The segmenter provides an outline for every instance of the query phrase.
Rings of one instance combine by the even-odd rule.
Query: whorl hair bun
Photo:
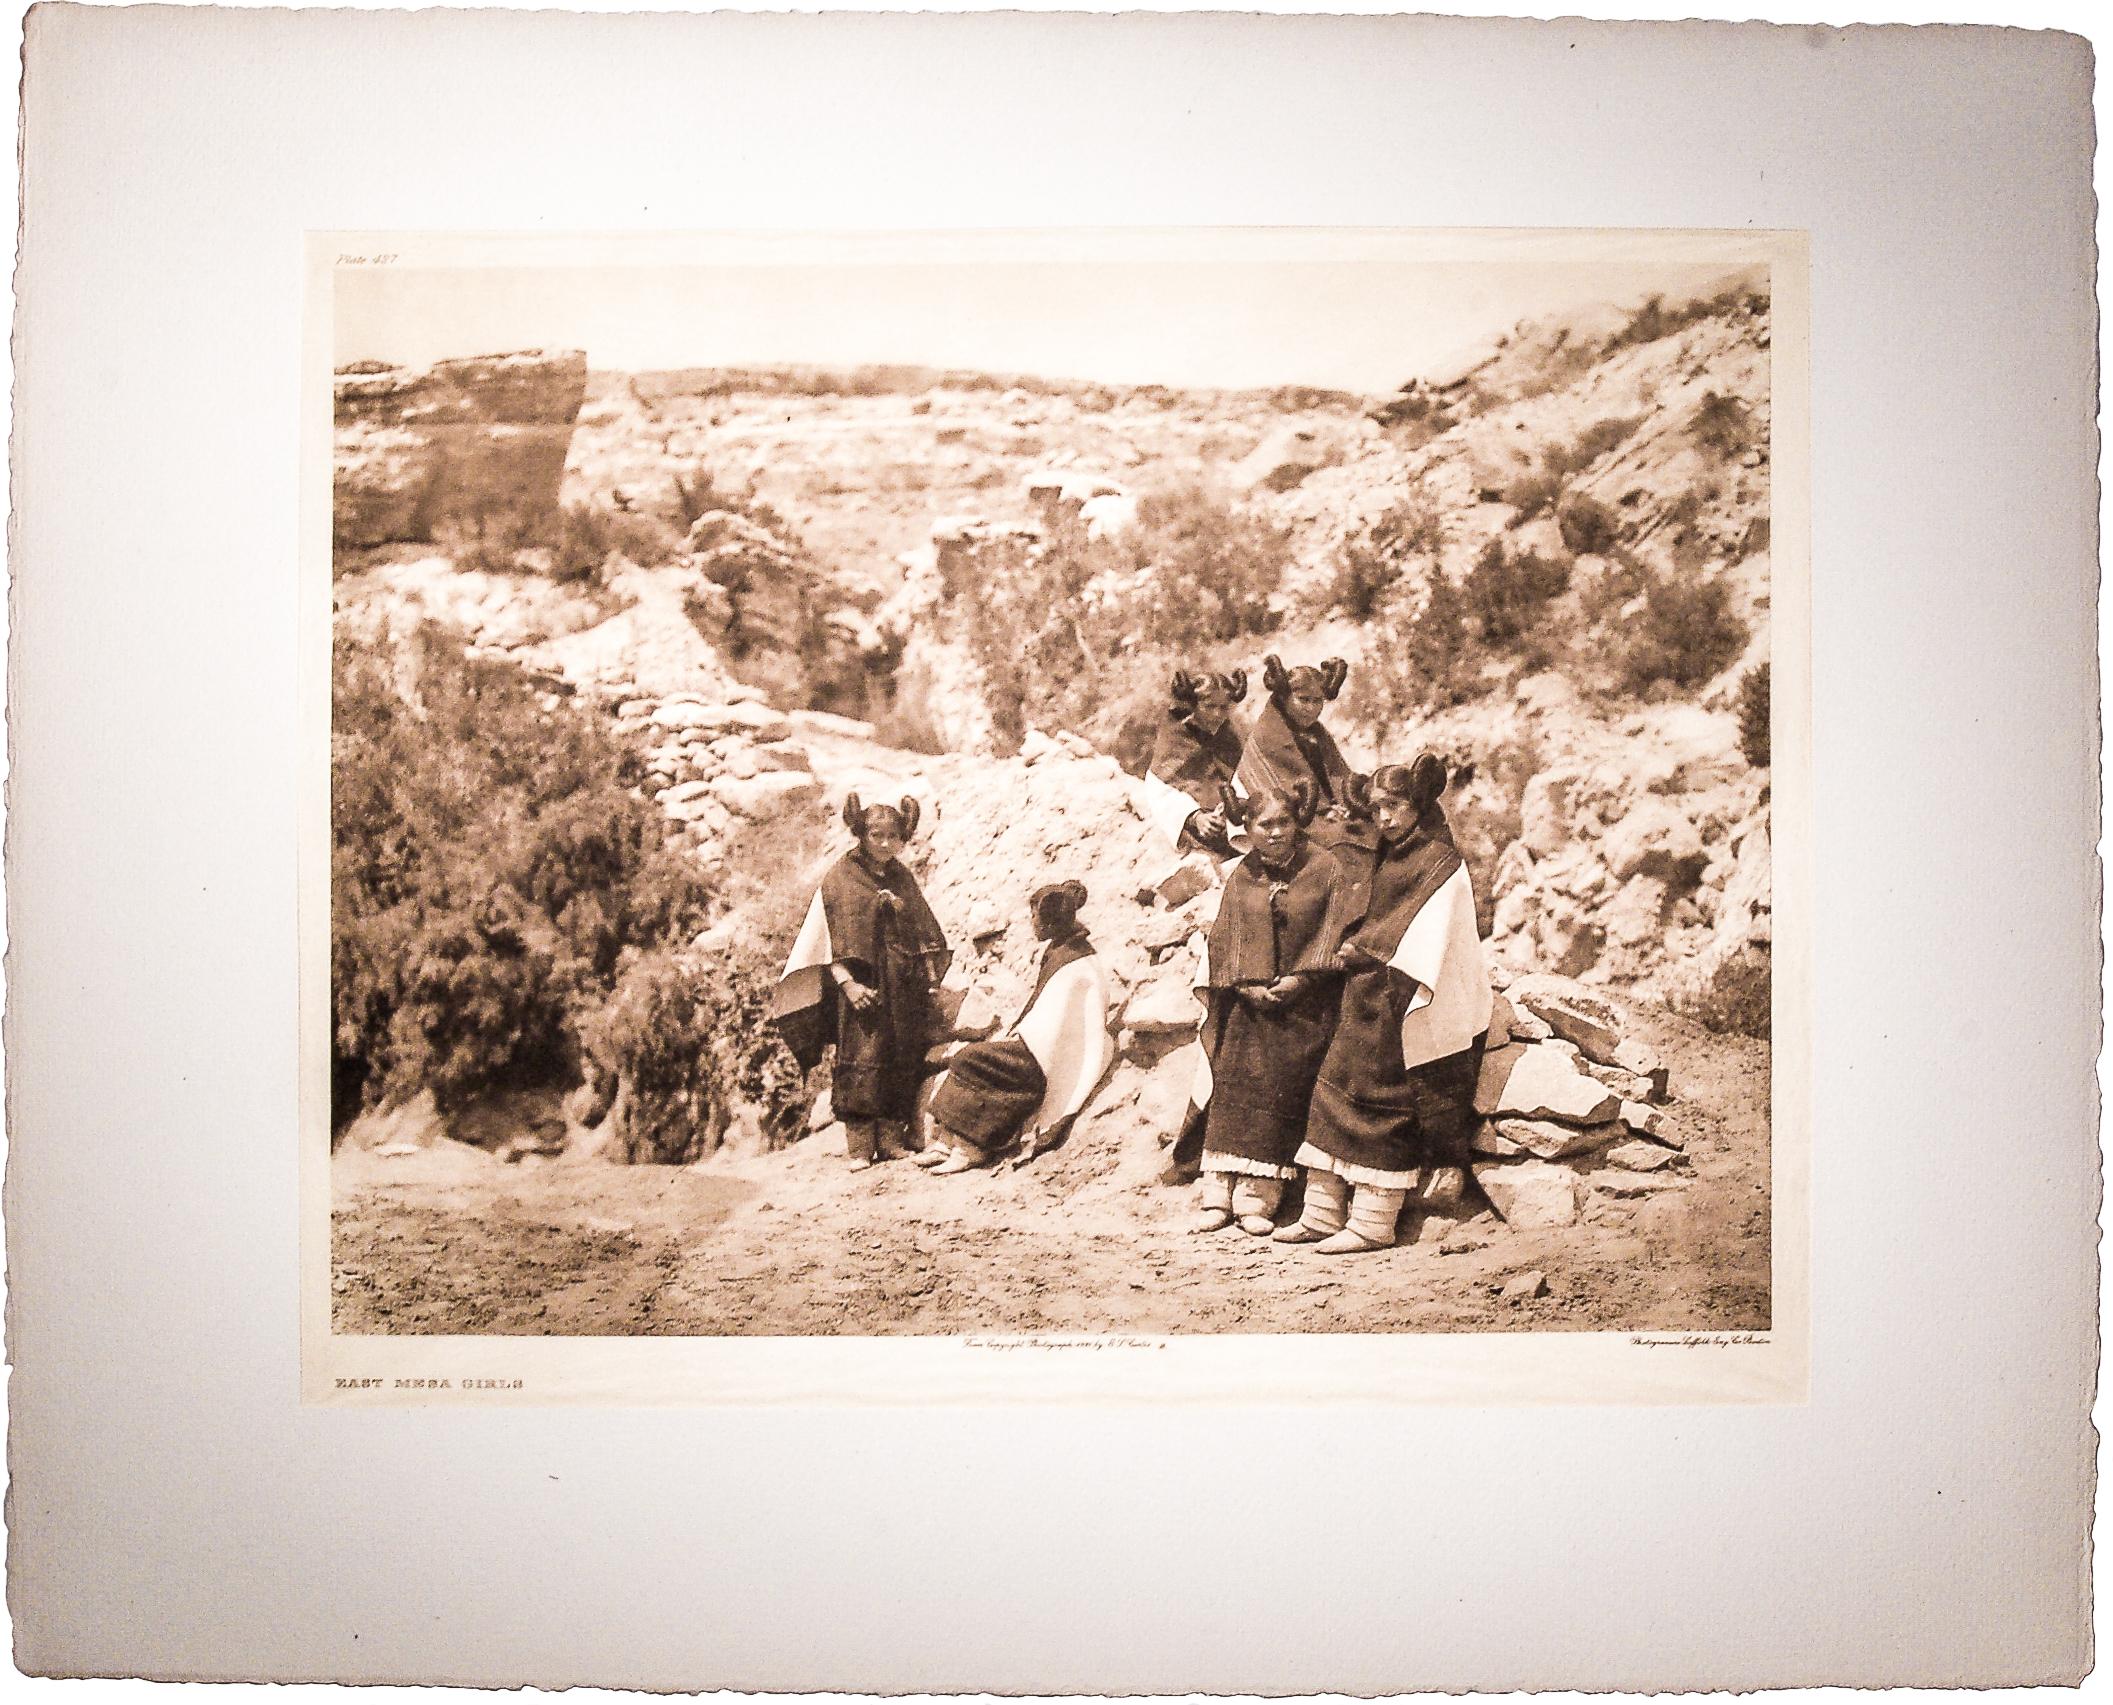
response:
[[[900,824],[900,833],[906,841],[913,836],[921,817],[921,802],[913,796],[904,796],[896,809]]]
[[[1347,662],[1340,658],[1329,658],[1321,664],[1319,671],[1325,697],[1332,702],[1339,696],[1349,671]]]
[[[1200,683],[1197,678],[1185,670],[1176,669],[1172,677],[1169,690],[1171,701],[1169,711],[1170,717],[1178,720],[1192,713],[1195,707]]]
[[[1087,901],[1088,892],[1082,883],[1072,879],[1042,887],[1030,897],[1030,911],[1039,918],[1054,915],[1074,917]]]
[[[1237,704],[1245,699],[1248,686],[1247,670],[1241,669],[1221,674],[1218,679],[1230,702]]]
[[[1371,782],[1371,792],[1384,794],[1409,802],[1421,814],[1437,802],[1447,786],[1448,778],[1446,763],[1434,754],[1423,751],[1407,765],[1384,765],[1374,772]]]
[[[1265,656],[1263,667],[1263,680],[1266,692],[1273,698],[1280,699],[1289,691],[1290,680],[1280,658],[1274,653]]]
[[[855,791],[846,796],[842,810],[842,819],[849,830],[856,836],[863,836],[863,813],[859,796]]]
[[[1267,805],[1280,804],[1288,811],[1297,825],[1303,829],[1310,825],[1318,811],[1320,796],[1318,788],[1310,778],[1302,778],[1293,783],[1265,785],[1241,802],[1241,815],[1231,818],[1236,822],[1251,823]]]

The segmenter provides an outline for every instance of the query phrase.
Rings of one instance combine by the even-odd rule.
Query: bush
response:
[[[1749,669],[1740,681],[1737,706],[1740,748],[1748,764],[1755,768],[1769,768],[1771,760],[1771,721],[1770,664],[1762,662]]]
[[[1706,393],[1690,420],[1689,431],[1697,443],[1727,460],[1743,454],[1754,445],[1756,433],[1750,410],[1736,398],[1711,391]]]
[[[1547,603],[1568,589],[1571,563],[1530,552],[1508,552],[1501,539],[1490,539],[1465,580],[1461,588],[1467,612],[1473,616],[1484,646],[1508,645],[1522,638],[1539,622]]]
[[[1502,489],[1502,501],[1515,509],[1509,525],[1516,527],[1549,509],[1561,494],[1563,483],[1560,476],[1544,468],[1523,474]]]
[[[1632,692],[1641,692],[1660,682],[1689,689],[1713,678],[1739,656],[1750,637],[1748,627],[1731,611],[1729,590],[1722,580],[1707,581],[1657,574],[1646,578],[1644,609],[1624,634],[1618,663],[1623,684]]]
[[[1611,508],[1587,494],[1575,494],[1564,501],[1557,515],[1558,528],[1566,548],[1579,555],[1605,555],[1621,538],[1621,522]]]
[[[1590,425],[1570,444],[1553,448],[1547,453],[1545,464],[1551,474],[1564,479],[1589,467],[1628,440],[1642,421],[1642,416],[1604,418]]]
[[[771,505],[752,496],[746,489],[721,485],[710,468],[699,462],[686,471],[677,469],[672,476],[675,500],[674,518],[684,536],[701,516],[718,510],[739,515],[779,534],[790,532],[786,522]]]
[[[1720,1034],[1734,1034],[1761,1040],[1769,1039],[1772,1027],[1772,950],[1767,944],[1751,943],[1728,955],[1709,977],[1684,990],[1675,991],[1668,1003],[1675,1011]]]
[[[1358,622],[1369,621],[1401,579],[1410,561],[1419,554],[1427,559],[1436,573],[1446,538],[1446,525],[1436,506],[1420,499],[1401,502],[1385,513],[1361,536],[1345,540],[1339,551],[1326,596],[1328,605]]]
[[[547,706],[512,665],[464,658],[457,640],[428,626],[398,659],[341,637],[333,656],[332,847],[333,1080],[361,1106],[392,1105],[428,1087],[444,1110],[488,1089],[568,1082],[579,1070],[581,1022],[607,996],[624,950],[688,939],[707,919],[710,897],[695,867],[663,846],[659,815],[624,788],[628,758],[599,723],[562,700]]]
[[[960,629],[980,670],[1001,751],[1016,749],[1028,723],[1072,728],[1093,715],[1155,647],[1184,657],[1270,629],[1279,617],[1273,603],[1291,559],[1291,538],[1265,519],[1219,502],[1199,490],[1152,494],[1140,501],[1137,524],[1118,538],[1092,538],[1076,520],[1059,521],[1039,544],[1005,538],[941,551],[939,569],[948,597],[957,606]]]
[[[754,1108],[765,1137],[776,1145],[794,1140],[803,1128],[808,1103],[802,1074],[768,1022],[769,972],[727,955],[695,956],[654,950],[628,963],[611,997],[590,1025],[586,1044],[603,1079],[623,1084],[622,1121],[614,1134],[625,1161],[686,1165],[717,1149],[736,1107]]]

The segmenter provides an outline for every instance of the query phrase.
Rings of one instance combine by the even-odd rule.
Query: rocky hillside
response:
[[[556,496],[559,558],[405,542],[366,551],[342,527],[337,602],[341,630],[399,634],[434,617],[605,718],[636,759],[636,791],[714,879],[720,913],[697,950],[740,934],[772,941],[841,846],[833,813],[847,791],[928,804],[912,858],[959,955],[948,994],[960,1035],[982,1034],[1024,992],[1034,953],[1025,896],[1049,878],[1078,877],[1117,988],[1118,1063],[1068,1143],[1016,1188],[1067,1201],[1131,1193],[1149,1183],[1187,1096],[1194,936],[1209,913],[1202,871],[1179,869],[1132,801],[1140,733],[1175,661],[1352,660],[1352,687],[1332,714],[1354,763],[1404,756],[1418,744],[1474,762],[1451,807],[1484,897],[1511,1033],[1485,1079],[1479,1198],[1423,1234],[1468,1237],[1482,1202],[1513,1225],[1561,1226],[1595,1204],[1678,1187],[1688,1168],[1679,1069],[1638,1040],[1662,1031],[1653,1003],[1766,1033],[1769,785],[1764,744],[1741,743],[1741,692],[1768,651],[1768,302],[1761,280],[1735,278],[1693,302],[1636,306],[1517,329],[1458,367],[1374,400],[1328,393],[1189,394],[904,372],[590,376]],[[340,511],[381,426],[356,406],[340,427]],[[588,1096],[559,1147],[608,1148],[621,1097]]]

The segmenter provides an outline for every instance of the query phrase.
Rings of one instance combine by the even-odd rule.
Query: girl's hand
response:
[[[878,991],[854,978],[848,978],[839,985],[845,998],[855,1011],[863,1015],[872,1011],[880,1001]]]
[[[1284,1006],[1295,1004],[1305,995],[1308,980],[1300,974],[1289,974],[1278,978],[1268,986],[1268,990],[1276,999],[1277,1004]]]
[[[1239,994],[1254,1009],[1266,1012],[1275,1011],[1284,1004],[1274,984],[1240,985]]]
[[[1347,973],[1368,969],[1375,965],[1383,963],[1367,949],[1353,941],[1346,941],[1338,951],[1334,962],[1337,969]]]

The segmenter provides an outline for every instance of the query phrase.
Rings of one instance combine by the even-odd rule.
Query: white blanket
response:
[[[1416,914],[1388,964],[1415,980],[1417,986],[1401,1028],[1404,1065],[1410,1068],[1463,1051],[1488,1027],[1493,1007],[1488,970],[1476,923],[1474,894],[1464,862]]]
[[[1022,1134],[1032,1136],[1078,1114],[1111,1065],[1115,1051],[1107,1028],[1111,995],[1105,969],[1097,956],[1089,955],[1064,966],[1051,977],[1012,1032],[1025,1043],[1044,1073],[1047,1084],[1043,1101]]]

